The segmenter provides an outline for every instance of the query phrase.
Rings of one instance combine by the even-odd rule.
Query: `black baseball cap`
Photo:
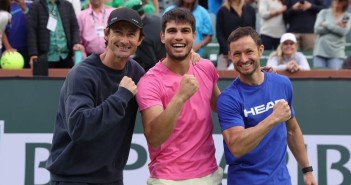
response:
[[[108,19],[107,28],[111,26],[113,24],[119,21],[127,21],[133,24],[139,28],[142,28],[142,21],[140,15],[134,10],[128,8],[122,7],[121,8],[117,8],[111,12]]]

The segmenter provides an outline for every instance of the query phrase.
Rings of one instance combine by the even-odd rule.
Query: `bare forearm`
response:
[[[289,147],[295,158],[301,169],[305,167],[310,166],[308,159],[306,150],[304,142],[303,135],[299,126],[297,125],[293,130],[289,130],[288,133],[288,143]]]
[[[208,35],[204,38],[203,43],[204,41],[204,45],[206,45],[211,42],[212,38],[212,36]]]
[[[7,36],[5,32],[3,32],[2,39],[3,44],[6,50],[8,50],[12,48],[12,47],[8,40]]]
[[[267,118],[258,124],[257,126],[245,129],[239,133],[241,134],[233,140],[230,141],[230,149],[234,156],[239,157],[248,153],[257,147],[257,146],[273,127],[274,126],[273,121],[270,117],[267,117]]]
[[[219,96],[221,92],[217,84],[216,85],[213,89],[211,100],[211,109],[213,112],[217,112],[217,101]]]
[[[167,140],[173,131],[176,125],[178,118],[185,102],[180,99],[176,95],[167,106],[165,110],[163,110],[161,114],[153,120],[151,121],[149,129],[145,130],[145,135],[149,144],[154,147],[157,147]]]

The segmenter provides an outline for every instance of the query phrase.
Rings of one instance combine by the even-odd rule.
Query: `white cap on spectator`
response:
[[[282,43],[288,40],[293,41],[295,44],[297,41],[295,35],[291,33],[286,33],[282,35],[280,41],[280,43]]]

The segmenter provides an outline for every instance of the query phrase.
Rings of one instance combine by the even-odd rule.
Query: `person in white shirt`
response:
[[[297,47],[296,43],[297,41],[295,35],[291,33],[286,33],[284,34],[283,34],[280,40],[280,44],[275,52],[272,53],[269,58],[267,62],[267,66],[271,66],[273,69],[278,70],[284,70],[288,71],[292,73],[302,70],[310,70],[310,66],[306,58],[303,53],[299,52],[297,52]]]
[[[283,14],[286,10],[287,8],[285,4],[284,6],[283,0],[259,0],[258,2],[259,4],[258,8],[259,6],[258,12],[260,16],[260,32],[262,43],[264,46],[265,50],[276,50],[279,44],[280,38],[286,31],[286,27],[283,18]]]

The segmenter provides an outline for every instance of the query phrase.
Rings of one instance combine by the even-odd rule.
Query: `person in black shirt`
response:
[[[287,32],[294,33],[297,39],[298,48],[301,50],[313,50],[315,42],[316,36],[314,33],[314,26],[316,19],[317,15],[319,11],[325,8],[324,1],[322,0],[287,0],[287,10],[284,14],[284,19],[287,26]]]
[[[165,47],[160,38],[161,26],[161,17],[157,15],[149,15],[145,14],[144,7],[141,0],[131,0],[126,2],[125,7],[130,8],[138,12],[142,19],[143,27],[144,38],[141,44],[138,48],[133,58],[147,71],[157,63],[158,61],[166,56],[166,52]]]
[[[219,57],[217,63],[217,69],[227,69],[228,65],[231,63],[227,56],[229,51],[227,41],[227,39],[232,31],[239,27],[249,26],[255,29],[256,23],[256,12],[254,8],[250,5],[244,4],[244,0],[224,0],[224,4],[218,11],[216,19],[216,34],[217,40],[219,44]]]

